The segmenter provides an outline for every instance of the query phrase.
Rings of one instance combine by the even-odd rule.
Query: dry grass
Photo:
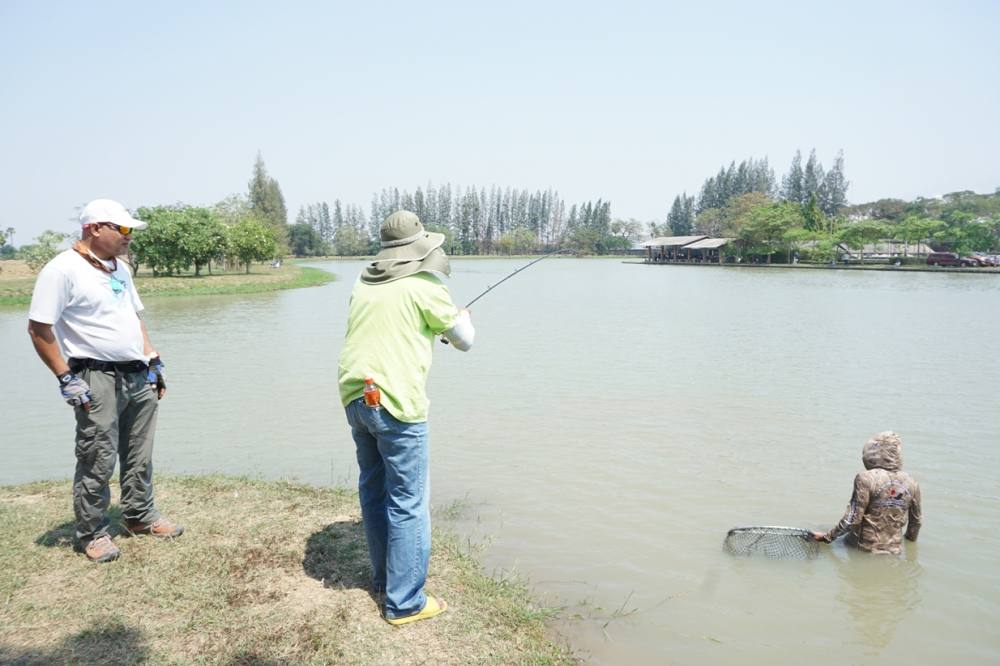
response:
[[[25,261],[17,260],[1,260],[0,265],[0,306],[6,305],[10,306],[26,304],[30,299],[35,280],[35,275],[28,267]]]
[[[454,540],[436,533],[427,589],[449,601],[449,611],[434,620],[393,628],[380,618],[377,602],[368,589],[369,565],[354,493],[285,483],[219,477],[157,478],[157,502],[165,514],[186,524],[188,532],[178,540],[164,542],[148,537],[115,537],[123,557],[112,564],[94,565],[74,551],[69,482],[40,483],[0,489],[0,663],[60,663],[367,664],[572,663],[568,650],[546,638],[544,622],[552,613],[534,605],[522,584],[485,577],[472,557],[462,552]]]
[[[34,274],[28,267],[26,262],[22,260],[0,260],[0,281],[10,281],[20,279],[29,279],[34,280]]]

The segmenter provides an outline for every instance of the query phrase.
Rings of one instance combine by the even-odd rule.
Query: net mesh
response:
[[[810,531],[801,528],[768,526],[755,526],[733,528],[728,532],[723,545],[724,550],[731,555],[739,557],[761,556],[776,559],[812,559],[819,554],[819,544],[813,539]]]

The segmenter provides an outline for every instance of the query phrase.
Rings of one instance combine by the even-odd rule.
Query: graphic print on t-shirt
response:
[[[120,300],[124,297],[126,284],[125,283],[112,274],[110,276],[110,288],[116,299]]]

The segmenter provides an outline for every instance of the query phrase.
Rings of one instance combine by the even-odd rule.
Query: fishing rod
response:
[[[515,270],[496,283],[488,286],[489,287],[470,301],[464,308],[469,309],[472,305],[498,286],[527,268],[553,255],[568,251],[567,249],[558,249],[546,253],[527,264]],[[448,340],[442,336],[441,341],[444,344],[449,344]]]
[[[519,268],[514,271],[495,284],[491,285],[485,290],[469,302],[465,307],[466,310],[473,304],[502,283],[524,270],[550,256],[567,251],[566,249],[558,249],[546,253],[522,267]]]

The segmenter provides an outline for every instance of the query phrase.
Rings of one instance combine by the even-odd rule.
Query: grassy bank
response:
[[[111,663],[366,664],[571,663],[569,651],[545,638],[543,623],[550,613],[532,603],[524,585],[485,577],[474,560],[446,535],[436,534],[427,589],[449,601],[449,611],[433,620],[393,628],[380,618],[377,603],[369,591],[367,553],[354,493],[292,484],[217,477],[161,477],[157,479],[157,502],[165,514],[187,525],[186,535],[168,543],[148,537],[116,538],[123,557],[114,563],[96,566],[74,551],[70,483],[53,481],[0,489],[0,663]]]
[[[239,272],[220,273],[199,276],[187,275],[171,277],[154,277],[142,271],[136,276],[136,284],[142,298],[155,297],[218,295],[256,293],[321,285],[337,278],[324,270],[285,262],[280,268],[273,269],[264,264],[254,266],[251,273]],[[0,265],[0,306],[16,307],[25,306],[30,302],[35,277],[21,261],[2,261]]]

